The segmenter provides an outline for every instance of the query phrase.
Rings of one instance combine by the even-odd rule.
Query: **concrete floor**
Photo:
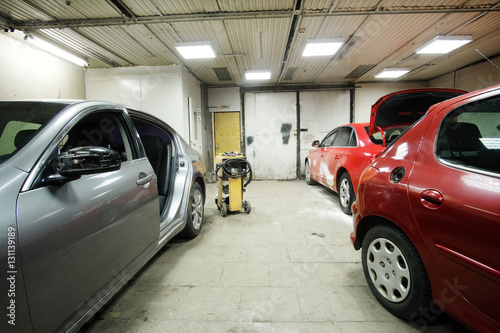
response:
[[[247,188],[244,198],[250,201],[252,208],[251,214],[234,213],[222,218],[215,204],[217,184],[208,184],[204,226],[201,233],[196,239],[188,241],[173,239],[95,318],[82,329],[82,333],[109,332],[315,332],[468,332],[465,328],[449,317],[431,318],[426,324],[414,325],[397,319],[378,304],[367,287],[360,262],[360,252],[353,249],[349,237],[352,227],[352,218],[342,213],[339,208],[336,194],[319,185],[309,186],[303,181],[253,181]]]

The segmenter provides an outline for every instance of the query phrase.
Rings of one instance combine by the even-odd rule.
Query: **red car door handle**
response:
[[[428,190],[424,190],[421,194],[421,201],[424,206],[431,209],[435,209],[439,207],[442,203],[444,198],[440,192],[436,190],[430,189],[426,189]]]

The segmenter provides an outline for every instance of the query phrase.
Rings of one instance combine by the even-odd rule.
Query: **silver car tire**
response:
[[[199,183],[195,182],[192,186],[189,199],[188,205],[187,218],[186,225],[182,232],[182,236],[189,238],[194,238],[198,236],[201,231],[204,217],[204,197],[202,189]]]
[[[379,303],[390,312],[396,316],[406,320],[419,318],[426,315],[432,305],[432,292],[428,276],[425,267],[417,250],[405,234],[395,226],[385,224],[381,224],[370,228],[363,239],[362,248],[362,265],[365,278],[371,291]]]

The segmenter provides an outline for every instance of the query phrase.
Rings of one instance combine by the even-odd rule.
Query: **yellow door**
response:
[[[225,152],[233,151],[237,151],[241,154],[240,135],[240,112],[215,112],[214,115],[214,132],[215,156],[219,155]]]

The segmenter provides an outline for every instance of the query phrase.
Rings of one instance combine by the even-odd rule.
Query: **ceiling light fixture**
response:
[[[410,72],[410,68],[385,68],[385,69],[375,75],[375,78],[397,78],[402,76]]]
[[[437,36],[425,43],[417,49],[416,54],[443,54],[448,53],[472,41],[472,36],[465,36],[461,35],[457,36],[437,35]]]
[[[194,59],[211,58],[215,58],[216,56],[209,42],[207,41],[200,42],[188,42],[178,43],[174,46],[180,54],[186,59]]]
[[[271,76],[271,72],[268,70],[249,70],[245,71],[245,78],[248,80],[269,80]]]
[[[306,57],[309,56],[330,56],[335,54],[340,48],[343,44],[343,38],[332,38],[330,39],[309,39],[304,49],[302,56]]]
[[[33,37],[32,35],[27,35],[26,40],[38,48],[42,50],[50,53],[54,55],[72,63],[80,67],[88,67],[89,63],[85,60],[67,51],[62,49],[57,46],[37,37]]]

